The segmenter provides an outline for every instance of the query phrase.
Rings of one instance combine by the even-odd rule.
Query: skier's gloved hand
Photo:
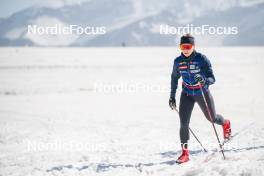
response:
[[[169,105],[171,108],[172,109],[176,109],[176,99],[174,98],[170,98],[169,101]]]
[[[196,82],[201,84],[205,84],[206,80],[205,79],[202,75],[198,74],[197,73],[194,77],[194,78]]]

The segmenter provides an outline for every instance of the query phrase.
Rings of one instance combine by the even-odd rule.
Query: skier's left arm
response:
[[[215,82],[215,78],[213,72],[212,66],[209,59],[204,55],[201,57],[203,58],[202,67],[204,74],[205,78],[205,82],[210,85],[214,84]]]

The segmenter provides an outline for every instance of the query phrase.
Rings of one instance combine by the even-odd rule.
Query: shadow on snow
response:
[[[56,166],[46,170],[48,172],[57,171],[61,171],[64,169],[74,169],[78,171],[81,171],[87,169],[92,169],[96,172],[103,172],[108,170],[112,168],[134,168],[138,170],[140,172],[142,172],[142,167],[147,167],[161,165],[177,165],[176,160],[167,160],[169,161],[157,162],[144,163],[132,164],[124,164],[104,163],[96,163],[80,166],[79,167],[72,165],[66,165]],[[264,145],[259,145],[261,146],[247,147],[236,149],[223,150],[226,152],[235,152],[246,151],[250,150],[263,149],[264,147]],[[169,152],[157,153],[163,157],[161,158],[174,158],[178,156],[181,152],[182,151],[176,151],[178,152],[172,151],[167,151]],[[190,154],[193,155],[197,155],[204,152],[203,150],[197,150],[195,151],[190,151]],[[210,152],[217,152],[217,150],[213,150]]]

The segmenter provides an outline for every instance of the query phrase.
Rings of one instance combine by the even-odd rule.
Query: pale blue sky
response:
[[[21,10],[30,6],[35,3],[37,3],[37,0],[1,0],[0,3],[0,17],[6,17],[17,11]]]
[[[62,4],[66,4],[78,3],[84,1],[90,1],[88,0],[0,0],[0,18],[8,17],[9,16],[15,12],[19,11],[26,8],[36,4],[48,6],[57,6]]]

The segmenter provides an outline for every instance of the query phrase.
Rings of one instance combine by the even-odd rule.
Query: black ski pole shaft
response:
[[[199,139],[198,138],[189,126],[189,129],[191,133],[195,138],[201,146],[203,148],[204,152],[208,152],[207,151],[203,146]]]
[[[216,137],[218,141],[219,146],[221,150],[223,157],[224,161],[225,160],[225,156],[222,145],[220,142],[220,140],[214,124],[210,109],[209,108],[207,101],[205,97],[205,95],[203,91],[202,87],[200,83],[198,83],[199,85],[200,91],[202,92],[202,96],[206,106],[207,111],[209,115],[211,123],[213,127]]]
[[[207,151],[198,138],[190,127],[189,128],[189,129],[191,133],[200,145],[203,149],[206,153]],[[179,116],[179,112],[175,107],[175,109]]]

